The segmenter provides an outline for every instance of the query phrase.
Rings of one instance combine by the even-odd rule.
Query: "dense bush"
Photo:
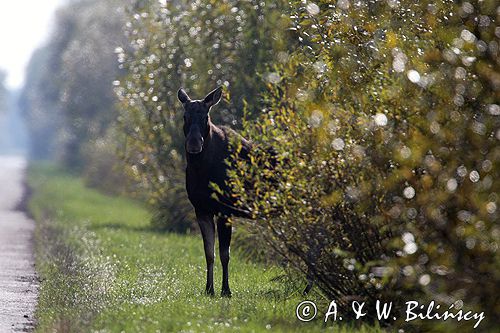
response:
[[[259,112],[260,94],[265,88],[262,76],[267,73],[267,69],[286,48],[286,31],[281,23],[284,3],[280,1],[248,1],[232,0],[216,1],[203,0],[199,1],[138,1],[131,14],[131,21],[127,23],[131,52],[120,50],[118,57],[128,75],[122,79],[116,90],[121,102],[120,124],[127,135],[125,158],[129,165],[129,174],[136,179],[145,191],[151,194],[150,202],[155,205],[157,213],[153,224],[166,229],[184,230],[195,220],[185,191],[184,156],[181,107],[176,96],[177,89],[184,86],[192,98],[200,98],[220,84],[226,86],[225,99],[212,115],[215,122],[238,126],[245,99],[252,113]]]
[[[266,242],[298,269],[314,277],[323,293],[345,304],[355,296],[372,302],[378,298],[396,298],[402,294],[427,293],[431,298],[444,303],[460,302],[493,315],[500,312],[497,297],[499,274],[497,209],[499,138],[499,29],[494,24],[498,14],[494,1],[465,2],[391,1],[340,1],[336,3],[291,1],[293,29],[297,31],[301,45],[275,72],[276,81],[268,83],[267,110],[256,122],[250,121],[245,124],[245,131],[257,144],[250,164],[238,160],[231,182],[243,206],[252,210],[256,221],[245,221]],[[269,145],[277,151],[274,157],[267,153]]]

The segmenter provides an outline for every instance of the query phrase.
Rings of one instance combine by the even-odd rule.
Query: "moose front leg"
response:
[[[214,249],[215,239],[215,226],[213,218],[213,215],[196,212],[198,224],[199,224],[203,239],[205,256],[206,259],[207,271],[206,294],[213,296],[214,295],[213,278],[213,268],[215,257]]]
[[[219,251],[223,272],[222,286],[221,297],[231,297],[231,291],[229,285],[229,270],[228,266],[230,258],[230,247],[232,230],[232,226],[228,222],[228,218],[223,216],[218,218],[217,224],[217,228],[219,241]]]

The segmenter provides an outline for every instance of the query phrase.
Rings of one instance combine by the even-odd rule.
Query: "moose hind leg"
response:
[[[219,253],[222,266],[223,273],[222,286],[221,297],[231,297],[231,291],[229,285],[229,269],[230,251],[230,247],[232,230],[232,226],[228,223],[228,219],[225,217],[219,217],[217,223],[217,227],[219,242]]]
[[[213,215],[207,214],[201,214],[197,212],[197,219],[199,224],[203,239],[204,249],[207,267],[207,271],[206,294],[213,296],[214,295],[213,278],[213,268],[215,257],[215,226],[213,218]]]

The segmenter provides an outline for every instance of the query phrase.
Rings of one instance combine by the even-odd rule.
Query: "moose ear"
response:
[[[222,85],[211,92],[205,97],[203,101],[208,107],[209,108],[214,105],[215,105],[220,101],[222,94]]]
[[[178,98],[180,102],[184,104],[185,103],[191,100],[190,98],[185,91],[182,88],[178,90]]]

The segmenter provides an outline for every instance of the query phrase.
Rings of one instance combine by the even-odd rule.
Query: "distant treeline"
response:
[[[123,31],[126,20],[124,1],[75,1],[59,9],[56,14],[56,20],[51,37],[47,44],[34,53],[28,67],[25,87],[19,101],[31,135],[30,157],[34,159],[54,159],[69,169],[86,174],[89,184],[114,192],[123,190],[124,181],[121,176],[116,146],[119,141],[114,126],[117,117],[116,100],[113,88],[113,81],[126,72],[120,70],[116,58],[115,49],[128,43]]]
[[[19,92],[16,90],[8,90],[5,82],[6,74],[0,70],[0,154],[25,154],[28,145],[27,132],[22,118],[18,109],[18,98]]]
[[[230,183],[242,206],[252,211],[255,219],[235,222],[245,230],[248,250],[286,265],[314,279],[321,292],[345,305],[351,300],[397,299],[404,296],[427,297],[450,304],[458,301],[492,315],[500,312],[496,294],[500,285],[498,209],[500,141],[500,32],[497,5],[494,0],[460,2],[446,1],[284,1],[202,0],[194,1],[132,1],[124,9],[122,1],[86,1],[73,3],[60,11],[52,41],[34,55],[22,100],[33,138],[32,155],[39,158],[54,157],[71,169],[84,172],[89,183],[110,190],[136,195],[148,201],[155,211],[154,226],[167,230],[185,231],[192,222],[192,210],[185,195],[182,114],[175,92],[183,86],[192,97],[200,97],[218,85],[224,85],[224,101],[213,110],[212,119],[238,129],[257,144],[250,163],[236,160]],[[270,162],[267,147],[277,152]]]

